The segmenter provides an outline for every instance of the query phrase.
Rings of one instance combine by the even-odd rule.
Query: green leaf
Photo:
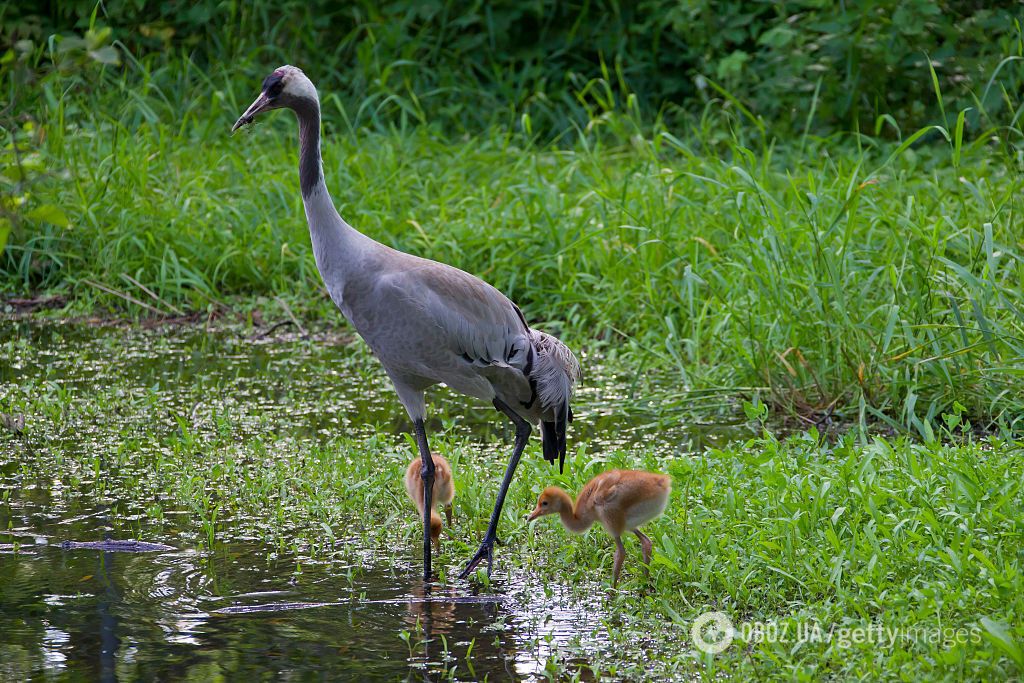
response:
[[[983,617],[979,620],[992,642],[1000,649],[1013,659],[1018,666],[1024,667],[1024,652],[1011,634],[1006,624],[995,621],[987,617]]]
[[[925,53],[928,60],[930,73],[935,94],[939,108],[944,123],[948,128],[948,120],[946,116],[942,94],[937,74],[935,70],[933,60]],[[949,139],[949,135],[947,134],[947,140]]]
[[[744,401],[742,406],[747,419],[752,421],[757,420],[759,421],[764,419],[767,414],[767,405],[759,401],[755,395],[754,401]]]
[[[85,35],[85,41],[90,49],[96,49],[103,45],[110,38],[112,31],[111,27],[104,27],[97,30],[88,30]]]
[[[771,28],[760,36],[757,41],[758,45],[763,45],[774,48],[783,48],[791,42],[796,35],[795,31],[787,25],[781,25]]]
[[[87,47],[84,40],[78,37],[72,36],[64,36],[55,42],[56,50],[57,54],[62,54]]]
[[[114,65],[120,64],[120,57],[118,51],[112,46],[106,46],[95,50],[90,50],[88,53],[91,58],[95,61],[103,64]]]
[[[872,173],[869,177],[873,177],[878,174],[881,169],[887,166],[896,158],[908,150],[909,147],[920,138],[929,132],[934,130],[941,134],[948,142],[952,140],[948,130],[940,126],[930,125],[917,131],[903,142],[886,160],[881,166]]]
[[[750,60],[750,55],[741,50],[736,50],[718,62],[716,70],[718,78],[725,79],[739,77],[742,73],[744,65]]]
[[[958,168],[961,160],[961,153],[966,113],[972,108],[967,108],[959,112],[956,123],[953,144],[953,166]]]
[[[834,526],[845,511],[846,507],[845,506],[839,506],[834,512],[831,517],[831,522]]]
[[[8,238],[11,226],[9,221],[5,218],[0,217],[0,255],[2,255]]]
[[[42,205],[33,209],[26,214],[26,218],[30,220],[47,222],[59,227],[69,227],[70,222],[64,211],[59,207],[52,205]]]

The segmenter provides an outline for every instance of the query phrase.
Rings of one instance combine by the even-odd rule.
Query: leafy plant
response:
[[[647,112],[680,106],[692,111],[723,90],[781,131],[799,131],[812,119],[816,131],[871,129],[878,116],[889,115],[913,130],[933,121],[940,110],[930,98],[929,65],[934,67],[946,96],[946,110],[957,111],[968,107],[1000,58],[1021,55],[1020,5],[1013,2],[978,3],[967,0],[877,0],[840,4],[811,0],[768,3],[755,0],[663,0],[574,2],[501,0],[494,2],[446,0],[336,3],[324,0],[247,3],[227,6],[208,0],[182,5],[147,0],[109,3],[78,0],[42,6],[26,2],[8,3],[0,11],[9,45],[22,38],[40,41],[49,35],[79,32],[85,38],[65,40],[64,46],[84,47],[93,58],[114,61],[114,48],[89,46],[90,38],[102,37],[96,22],[114,29],[117,39],[138,55],[187,53],[202,69],[230,64],[241,80],[261,78],[270,66],[285,62],[301,64],[316,72],[325,87],[382,123],[438,121],[455,128],[487,126],[496,116],[509,123],[528,112],[534,130],[557,134],[584,116],[586,85],[600,79],[621,105],[634,92]],[[1004,93],[1019,92],[1024,84],[1019,64],[1003,70],[981,105],[991,112],[1007,105]]]

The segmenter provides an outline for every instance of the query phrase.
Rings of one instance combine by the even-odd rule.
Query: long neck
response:
[[[300,148],[299,163],[299,175],[301,192],[317,266],[330,292],[335,296],[334,285],[342,285],[351,263],[356,259],[355,245],[363,236],[344,221],[337,212],[325,183],[320,148],[320,114],[319,103],[312,99],[302,98],[293,108],[298,119]]]
[[[323,173],[320,145],[320,118],[319,103],[315,100],[303,98],[296,103],[294,110],[297,117],[299,126],[300,158],[299,172],[301,193],[305,201],[319,190],[327,194]]]
[[[593,525],[594,521],[592,514],[592,510],[588,509],[580,510],[578,506],[574,506],[573,501],[568,494],[562,491],[560,497],[562,500],[559,510],[560,517],[563,524],[567,529],[575,533],[583,533]]]

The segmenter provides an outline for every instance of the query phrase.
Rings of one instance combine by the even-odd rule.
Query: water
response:
[[[268,435],[302,444],[318,444],[340,431],[367,438],[383,432],[398,443],[410,426],[378,366],[363,346],[332,338],[255,340],[238,331],[146,330],[60,325],[0,322],[0,410],[28,413],[26,435],[0,434],[0,679],[195,680],[318,676],[392,679],[525,680],[542,679],[547,666],[589,677],[580,654],[612,649],[598,585],[541,585],[528,572],[505,566],[485,588],[460,582],[426,589],[406,551],[384,558],[356,547],[354,538],[341,538],[327,551],[271,542],[258,533],[266,521],[221,517],[213,534],[203,521],[161,494],[158,473],[166,447],[160,435],[190,430],[211,434],[230,415],[231,437],[241,443]],[[589,358],[587,384],[581,392],[573,436],[598,451],[644,441],[683,451],[745,435],[744,426],[686,427],[637,397],[657,392],[657,382],[616,372]],[[429,429],[449,428],[452,419],[482,442],[497,439],[506,428],[490,410],[442,391]],[[61,541],[95,541],[137,538],[174,547],[172,551],[136,553],[61,548]]]
[[[64,522],[34,506],[12,506],[13,518],[28,523],[13,532],[24,544],[18,554],[0,554],[0,678],[7,680],[68,675],[97,680],[207,679],[330,672],[332,678],[365,677],[394,679],[453,670],[456,679],[487,675],[492,679],[529,678],[543,670],[547,655],[587,625],[599,628],[594,607],[563,594],[537,599],[524,580],[497,581],[481,595],[462,589],[437,587],[428,594],[414,571],[391,571],[337,563],[305,563],[301,577],[293,577],[293,561],[266,561],[262,547],[237,541],[204,553],[191,550],[138,554],[84,550],[66,551],[47,541],[61,537],[94,538],[115,527],[104,513]],[[170,543],[181,540],[164,534],[160,540]],[[471,670],[465,659],[472,643]]]

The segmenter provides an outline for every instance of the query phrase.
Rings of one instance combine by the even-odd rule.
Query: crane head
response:
[[[540,494],[535,508],[527,518],[527,523],[542,516],[559,513],[562,508],[563,500],[566,494],[556,487],[548,487]]]
[[[238,119],[232,127],[232,132],[244,126],[252,123],[258,114],[274,109],[283,108],[296,108],[303,100],[311,100],[318,108],[319,104],[316,90],[312,83],[298,67],[286,65],[275,70],[264,79],[260,94]]]

